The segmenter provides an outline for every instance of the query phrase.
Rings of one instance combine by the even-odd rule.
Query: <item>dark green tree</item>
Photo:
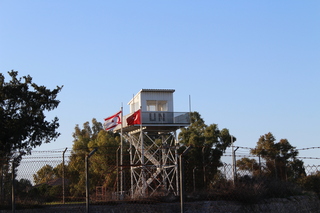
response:
[[[60,101],[56,99],[58,94],[62,88],[57,86],[56,89],[51,90],[32,82],[32,78],[28,75],[18,79],[18,72],[13,70],[8,73],[11,78],[11,80],[6,83],[4,75],[0,72],[0,147],[1,145],[0,154],[1,155],[0,162],[0,184],[8,173],[8,166],[11,159],[15,160],[15,166],[18,166],[19,162],[24,154],[30,154],[32,149],[39,146],[43,143],[48,143],[60,136],[57,130],[59,125],[57,116],[51,121],[46,120],[45,112],[53,110],[58,107]],[[1,198],[3,195],[2,185],[0,185]]]
[[[304,189],[305,189],[309,191],[313,191],[313,192],[317,193],[318,196],[320,196],[320,172],[318,171],[314,173],[304,177],[301,177],[298,182],[299,182],[300,185],[304,187]]]
[[[63,176],[63,164],[61,163],[54,167],[54,168],[50,165],[47,164],[37,171],[33,176],[35,185],[29,193],[27,193],[31,198],[37,200],[40,198],[42,198],[38,201],[46,201],[61,200],[61,196],[63,192],[62,180]],[[68,192],[69,186],[68,188],[69,183],[68,174],[68,166],[66,165],[64,166],[65,172],[65,177],[66,189],[65,191],[67,196],[71,195]]]
[[[186,181],[187,187],[191,188],[192,182],[191,180],[196,179],[196,189],[206,188],[213,179],[217,172],[218,167],[222,165],[221,160],[220,160],[227,147],[231,146],[231,136],[228,129],[225,128],[220,131],[217,124],[206,125],[200,114],[197,112],[191,112],[190,115],[190,124],[188,127],[182,128],[179,134],[179,142],[184,145],[193,147],[190,151],[185,158],[187,163],[186,168]],[[237,141],[235,137],[233,137],[233,141]]]
[[[57,178],[56,173],[55,175],[54,168],[52,166],[47,164],[47,165],[44,166],[33,175],[34,181],[34,182],[36,185],[44,183],[48,183],[48,182],[53,180]]]
[[[74,196],[78,197],[84,195],[85,191],[85,158],[87,154],[89,154],[90,150],[88,146],[89,142],[93,139],[96,138],[97,134],[92,134],[92,130],[89,121],[83,124],[82,130],[77,124],[75,130],[73,134],[74,141],[73,142],[73,148],[71,154],[70,161],[68,165],[69,171],[68,175],[70,175],[70,193]],[[93,122],[97,122],[95,119]]]
[[[26,198],[28,196],[28,192],[32,189],[32,184],[30,180],[26,179],[23,179],[23,178],[18,181],[16,179],[16,190],[17,194],[16,194],[21,200]]]
[[[269,176],[278,178],[282,180],[295,179],[300,176],[305,174],[302,160],[296,159],[299,153],[297,149],[291,145],[287,139],[281,139],[278,143],[272,133],[268,133],[261,136],[259,139],[255,148],[251,150],[251,154],[259,156],[266,161],[266,170]]]
[[[96,186],[112,187],[115,185],[117,168],[116,165],[116,158],[117,150],[120,144],[120,138],[119,134],[103,130],[102,124],[93,118],[91,127],[89,122],[84,123],[82,130],[77,124],[74,134],[73,133],[74,141],[73,148],[68,167],[68,177],[70,180],[70,191],[73,196],[83,196],[85,191],[85,158],[94,148],[98,148],[98,151],[89,159],[90,185],[92,189]]]
[[[56,178],[63,178],[63,171],[64,169],[65,177],[68,173],[68,165],[64,165],[63,167],[63,163],[58,164],[56,167],[53,168],[54,175],[55,173]]]
[[[258,170],[260,170],[258,162],[254,159],[252,159],[244,157],[239,160],[236,161],[237,168],[242,171],[245,171],[252,172],[254,176],[255,176],[259,175],[260,171]]]
[[[30,153],[32,149],[44,143],[48,143],[55,139],[60,135],[57,131],[58,126],[59,128],[58,118],[56,117],[51,121],[47,121],[44,112],[46,111],[50,111],[58,107],[60,101],[56,99],[59,92],[61,91],[62,87],[58,87],[53,90],[48,89],[44,86],[40,86],[32,82],[32,78],[28,75],[18,79],[18,71],[8,72],[12,80],[6,83],[4,76],[0,72],[0,132],[1,156],[6,156],[15,151]]]

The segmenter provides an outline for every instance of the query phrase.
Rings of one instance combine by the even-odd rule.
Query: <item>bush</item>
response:
[[[227,181],[217,182],[210,191],[202,194],[200,199],[218,200],[237,201],[243,203],[250,204],[257,203],[263,199],[272,198],[284,198],[296,195],[302,195],[303,191],[300,186],[296,184],[275,179],[265,178],[254,178],[247,176],[245,176],[238,179],[234,185],[232,181]]]
[[[62,186],[59,185],[55,186],[51,186],[47,184],[42,184],[40,185],[35,187],[31,189],[28,193],[28,195],[29,199],[39,204],[47,202],[60,201],[62,200]]]
[[[317,174],[310,175],[299,179],[298,183],[307,191],[315,192],[320,198],[320,174],[317,173]]]

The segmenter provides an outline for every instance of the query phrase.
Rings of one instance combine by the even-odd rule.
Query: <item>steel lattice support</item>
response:
[[[177,196],[179,192],[178,171],[178,161],[177,148],[176,131],[148,132],[143,129],[137,129],[139,130],[124,133],[124,136],[130,144],[130,149],[131,187],[130,193],[132,198],[137,198],[155,195],[165,195],[172,193]]]

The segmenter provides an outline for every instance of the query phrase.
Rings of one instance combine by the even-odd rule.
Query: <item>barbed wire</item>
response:
[[[26,160],[31,159],[60,159],[63,157],[55,156],[43,156],[39,157],[33,156],[35,157],[28,157],[22,158]]]
[[[234,146],[234,148],[248,149],[252,150],[253,149],[255,148],[246,147],[238,146]]]
[[[89,147],[83,148],[79,148],[75,149],[70,147],[65,147],[67,148],[66,150],[64,149],[56,150],[58,149],[52,150],[33,150],[32,149],[31,154],[36,153],[55,153],[70,152],[74,151],[83,150],[94,148],[113,148],[118,147],[118,145],[114,145],[112,146],[108,145],[105,145],[101,146]],[[320,147],[307,147],[305,148],[298,148],[295,150],[305,150],[316,149],[320,149]],[[253,150],[256,148],[248,147],[238,146],[234,146],[234,148],[243,149]],[[192,146],[195,148],[201,148],[206,147],[208,146]]]
[[[303,150],[316,149],[320,149],[320,147],[308,147],[310,148],[306,148],[296,149],[299,150]]]
[[[33,159],[61,159],[62,157],[62,153],[66,152],[65,153],[65,158],[67,159],[71,157],[72,156],[72,152],[86,149],[88,148],[78,149],[73,149],[69,147],[65,147],[68,149],[52,150],[36,150],[31,152],[31,155],[27,155],[23,157],[23,160],[29,161]],[[234,156],[238,158],[245,157],[246,157],[256,158],[260,156],[254,155],[253,155],[249,152],[244,151],[247,150],[254,150],[254,148],[239,146],[233,146],[238,150],[235,150],[235,154]],[[302,159],[319,160],[320,158],[320,157],[305,156],[297,157],[299,156],[295,157],[298,159]],[[223,155],[225,157],[233,157],[232,152],[230,149],[231,147],[228,148]],[[306,148],[295,149],[298,150],[305,150],[320,149],[320,147],[304,147]],[[96,148],[113,148],[120,147],[114,145],[112,146],[102,145],[104,146],[99,146]],[[198,146],[194,148],[202,148],[207,146]],[[57,156],[56,154],[61,154],[61,156]],[[40,155],[42,154],[50,154],[48,155]]]
[[[30,152],[33,154],[34,153],[63,153],[64,151],[65,150],[60,151],[46,150],[38,150],[40,151],[36,150],[38,151],[34,151]],[[66,152],[70,152],[73,150],[66,150]]]
[[[295,158],[304,159],[314,159],[319,160],[320,158],[318,157],[297,157]]]
[[[30,163],[52,163],[56,162],[60,163],[63,161],[59,160],[49,160],[51,161],[43,160],[35,160],[31,161],[32,160],[28,161],[22,161],[21,164]],[[65,160],[65,163],[67,163],[71,160]]]

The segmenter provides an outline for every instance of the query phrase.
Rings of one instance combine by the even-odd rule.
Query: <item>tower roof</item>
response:
[[[168,92],[172,93],[176,91],[173,89],[142,89],[138,92]]]
[[[128,103],[129,106],[130,104],[140,93],[145,92],[159,92],[174,93],[175,91],[175,89],[141,89],[137,94],[133,96],[133,97]]]

